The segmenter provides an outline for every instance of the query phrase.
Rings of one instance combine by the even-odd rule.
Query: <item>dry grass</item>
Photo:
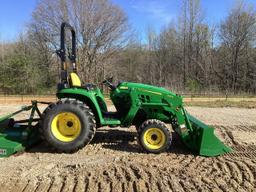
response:
[[[213,98],[205,97],[195,97],[193,98],[184,98],[185,107],[186,106],[191,106],[212,107],[229,107],[250,108],[256,108],[256,97],[238,97],[228,98],[220,97],[222,98],[212,97]],[[31,100],[45,101],[50,102],[55,102],[57,98],[53,95],[37,96],[25,95],[27,96],[19,96],[15,95],[13,96],[0,96],[0,104],[30,104]],[[108,105],[112,104],[111,100],[107,96],[106,98],[106,102]]]
[[[221,100],[194,100],[186,101],[185,99],[185,106],[192,106],[209,107],[230,107],[247,108],[256,108],[256,101],[251,100],[247,100],[236,98],[236,101],[235,99]]]
[[[0,104],[27,104],[31,103],[31,100],[36,100],[41,101],[52,102],[56,101],[56,97],[53,95],[44,95],[40,96],[26,95],[23,96],[19,95],[10,95],[6,96],[2,95],[0,97]]]

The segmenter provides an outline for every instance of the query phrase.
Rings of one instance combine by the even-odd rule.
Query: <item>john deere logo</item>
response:
[[[0,155],[6,155],[6,149],[0,149]]]

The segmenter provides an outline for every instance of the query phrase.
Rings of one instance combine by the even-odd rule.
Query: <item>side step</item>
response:
[[[105,112],[104,114],[103,112],[104,118],[104,123],[103,121],[102,125],[108,125],[117,126],[121,124],[121,122],[118,118],[118,113],[116,112]]]
[[[102,125],[110,125],[117,126],[121,124],[121,121],[117,119],[111,118],[104,118],[104,123],[103,121]]]

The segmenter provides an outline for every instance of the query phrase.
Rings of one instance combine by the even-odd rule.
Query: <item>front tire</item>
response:
[[[89,143],[92,139],[94,135],[96,130],[95,119],[93,114],[89,108],[83,103],[79,101],[75,100],[68,99],[64,99],[54,104],[49,105],[42,115],[42,118],[40,124],[40,132],[42,137],[45,142],[59,151],[68,153],[77,151],[82,148]]]
[[[154,119],[149,119],[151,120],[147,120],[139,127],[138,132],[138,141],[139,143],[146,152],[153,153],[160,153],[168,150],[171,144],[171,137],[170,133],[168,129],[164,123],[158,120]]]

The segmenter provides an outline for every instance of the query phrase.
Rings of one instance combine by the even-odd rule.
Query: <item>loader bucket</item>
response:
[[[205,156],[216,156],[221,155],[225,153],[233,151],[229,147],[224,144],[215,136],[214,132],[214,128],[209,126],[192,116],[187,113],[186,116],[189,123],[192,129],[192,131],[187,137],[183,137],[183,140],[187,146],[191,149],[195,151],[200,155]]]

